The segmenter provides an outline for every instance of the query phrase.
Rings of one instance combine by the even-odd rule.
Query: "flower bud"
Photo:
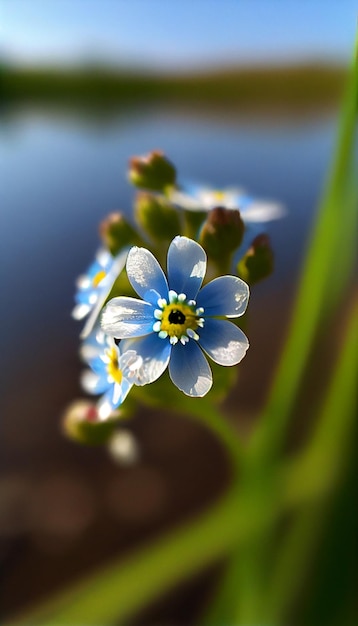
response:
[[[254,239],[249,249],[244,256],[239,262],[237,266],[237,270],[238,276],[244,280],[250,285],[256,283],[270,275],[273,271],[274,265],[274,258],[268,235],[264,234],[260,234]]]
[[[150,190],[163,192],[166,188],[174,185],[176,180],[176,171],[174,166],[169,162],[162,151],[154,151],[145,156],[134,157],[130,160],[128,176],[131,183],[137,187]]]
[[[211,258],[218,262],[231,256],[241,243],[244,231],[244,224],[241,218],[239,211],[228,209],[218,207],[210,211],[201,229],[199,240]]]
[[[142,242],[138,234],[135,230],[125,219],[122,213],[118,212],[115,212],[108,215],[101,223],[99,229],[101,238],[104,244],[109,250],[113,256],[116,256],[120,250],[129,245],[141,245]]]
[[[178,213],[168,201],[164,197],[160,197],[146,192],[140,192],[137,196],[134,209],[136,218],[141,227],[147,232],[154,241],[171,240],[180,232],[180,221]]]
[[[106,420],[100,421],[97,406],[89,400],[76,400],[67,409],[63,417],[62,426],[65,435],[72,440],[83,445],[93,446],[106,444],[111,438],[118,421],[118,412],[115,413]]]

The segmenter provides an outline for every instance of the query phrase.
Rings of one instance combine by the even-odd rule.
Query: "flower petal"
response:
[[[100,420],[104,420],[111,416],[116,410],[123,402],[128,394],[133,385],[124,379],[121,384],[115,384],[111,385],[107,392],[101,398],[98,403],[98,412]]]
[[[72,311],[72,317],[76,320],[80,320],[84,318],[90,311],[92,307],[88,304],[83,303],[81,304],[76,304]]]
[[[241,209],[241,215],[244,222],[262,223],[282,218],[285,214],[285,209],[281,204],[270,201],[261,201],[252,199],[252,202],[248,201]]]
[[[101,375],[90,370],[84,370],[81,375],[81,383],[83,388],[87,393],[94,394],[99,394],[105,392],[109,385],[105,371],[102,376]]]
[[[167,263],[168,267],[168,279],[170,288],[178,293],[185,293],[188,299],[195,299],[200,288],[206,271],[206,254],[203,248],[199,244],[192,240],[185,237],[178,236],[174,238],[169,247]]]
[[[206,319],[203,329],[200,332],[200,345],[207,354],[217,363],[224,366],[230,366],[235,365],[241,361],[245,354],[249,346],[248,340],[244,333],[233,323],[226,320]]]
[[[109,301],[103,311],[101,321],[101,325],[104,332],[113,337],[121,339],[131,337],[137,337],[146,335],[152,332],[154,320],[154,310],[152,305],[144,301],[129,297],[121,296],[113,298]]]
[[[213,316],[240,317],[245,311],[248,303],[249,293],[249,286],[242,280],[237,277],[228,275],[216,278],[203,287],[199,293],[197,299],[197,307],[204,307],[204,318]]]
[[[126,340],[121,346],[123,353],[123,357],[129,350],[131,353],[131,358],[122,372],[130,383],[141,386],[151,383],[158,379],[167,367],[169,360],[172,346],[168,340],[159,338],[157,333],[153,333],[147,336],[130,340]],[[134,353],[136,358],[132,357]]]
[[[168,286],[166,278],[160,265],[156,259],[150,251],[144,248],[135,247],[131,247],[127,260],[127,272],[128,278],[132,286],[138,294],[146,301],[156,305],[159,297],[167,298],[168,290]]]
[[[169,367],[170,378],[175,385],[188,396],[197,397],[202,397],[209,391],[212,385],[212,373],[209,365],[204,355],[197,344],[194,340],[191,340],[183,346],[180,342],[173,347]]]
[[[86,323],[80,335],[81,338],[87,338],[94,327],[103,305],[111,290],[116,279],[124,268],[126,261],[128,252],[128,248],[125,248],[115,257],[106,277],[101,282],[100,287],[96,296],[95,303],[92,311],[86,322]]]

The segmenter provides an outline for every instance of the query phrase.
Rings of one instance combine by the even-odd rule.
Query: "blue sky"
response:
[[[161,68],[185,68],[205,65],[237,63],[288,62],[295,60],[320,59],[345,61],[349,58],[354,41],[357,22],[357,0],[0,0],[0,50],[7,58],[29,63],[36,62],[70,62],[98,58],[118,63]]]

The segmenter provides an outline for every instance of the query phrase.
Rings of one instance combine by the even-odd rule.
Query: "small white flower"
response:
[[[276,202],[256,199],[248,194],[242,188],[231,187],[220,189],[192,184],[188,184],[172,190],[170,197],[171,202],[181,208],[191,211],[210,211],[217,207],[221,207],[234,210],[239,210],[243,221],[249,223],[262,223],[281,218],[284,214],[284,209],[282,205]]]

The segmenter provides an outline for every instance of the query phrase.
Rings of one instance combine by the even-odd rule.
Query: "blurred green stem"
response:
[[[259,477],[272,475],[273,481],[269,487],[273,500],[268,506],[277,507],[275,500],[279,487],[274,478],[278,455],[281,449],[305,368],[319,326],[327,315],[327,311],[334,313],[351,274],[354,262],[357,187],[354,183],[355,167],[354,143],[357,108],[358,71],[355,52],[343,108],[337,148],[303,271],[290,331],[275,378],[271,394],[248,451],[248,464],[242,480],[247,487],[255,490],[255,476]],[[234,575],[237,588],[236,611],[231,617],[232,623],[243,624],[266,622],[268,615],[263,601],[272,564],[275,528],[273,523],[272,528],[262,529],[262,534],[237,553],[237,564],[231,564],[230,572]],[[288,548],[283,550],[281,571],[287,574],[286,555],[295,544],[294,535],[307,536],[307,550],[313,541],[315,524],[311,515],[304,513],[295,521],[292,536],[287,539]],[[304,491],[308,488],[312,477],[298,472],[296,485]],[[322,436],[315,438],[324,451],[329,451],[330,442]],[[327,465],[325,482],[330,489],[335,483]],[[302,571],[305,563],[303,548],[297,555],[301,557]],[[294,584],[289,588],[284,601],[289,602],[288,593],[294,593]],[[233,582],[229,574],[225,583],[231,589]],[[228,593],[222,588],[219,593],[223,598]],[[295,580],[288,574],[288,580]],[[335,432],[333,428],[325,432]],[[332,419],[337,419],[338,412]]]
[[[355,50],[354,58],[344,100],[337,148],[307,255],[291,323],[291,327],[285,347],[282,354],[269,399],[252,442],[252,449],[255,456],[259,457],[275,455],[283,443],[286,431],[308,358],[312,349],[317,330],[322,322],[327,316],[327,306],[332,312],[336,309],[342,289],[332,289],[332,283],[338,280],[345,285],[352,270],[351,260],[354,256],[354,242],[351,234],[355,232],[356,218],[356,208],[352,201],[356,194],[351,188],[354,163],[355,130],[357,114],[358,68]],[[332,276],[332,269],[340,262],[338,252],[343,242],[345,247],[342,264],[338,269],[345,271],[345,275],[337,274],[337,268]],[[349,194],[350,201],[346,202]]]
[[[342,478],[347,468],[347,460],[352,456],[348,453],[353,446],[355,418],[357,361],[356,357],[358,305],[352,311],[341,354],[336,366],[329,390],[324,400],[317,426],[308,446],[291,470],[290,488],[297,492],[304,490],[304,485],[314,482],[316,491],[320,496],[312,507],[303,507],[294,520],[291,528],[284,540],[267,589],[266,599],[269,615],[273,623],[279,624],[283,618],[296,589],[303,582],[325,519],[329,512],[329,501],[326,496],[331,494],[332,490]]]

